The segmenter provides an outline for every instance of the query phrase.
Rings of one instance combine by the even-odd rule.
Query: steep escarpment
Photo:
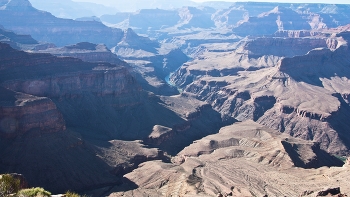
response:
[[[38,97],[13,91],[0,87],[0,120],[1,124],[0,129],[0,135],[7,137],[14,137],[25,134],[26,132],[47,133],[57,132],[62,131],[66,129],[65,122],[61,113],[57,109],[56,105],[48,98],[42,97]]]
[[[5,43],[7,43],[11,45],[11,47],[15,48],[19,48],[18,49],[23,47],[23,48],[28,45],[30,46],[38,44],[38,42],[29,35],[20,35],[8,30],[4,28],[0,25],[0,42]]]
[[[82,117],[90,114],[83,110],[78,111],[75,109],[79,109],[85,104],[89,106],[93,109],[97,108],[102,109],[112,107],[118,109],[127,106],[132,106],[140,104],[145,96],[142,96],[141,89],[134,78],[130,74],[127,68],[106,63],[92,63],[84,62],[78,59],[70,58],[61,58],[53,56],[49,54],[34,54],[22,52],[12,49],[7,44],[1,44],[3,50],[2,59],[1,85],[11,90],[42,97],[49,97],[54,101],[67,121],[69,127],[74,126],[78,126],[83,123],[99,130],[97,125],[92,126],[92,122],[88,122],[89,119],[73,116],[81,113]],[[97,115],[96,120],[103,122],[103,118],[91,110],[90,113]],[[79,122],[80,118],[85,121]],[[113,112],[119,114],[114,109]]]
[[[68,128],[67,130],[54,133],[44,133],[33,135],[29,133],[17,138],[9,139],[0,138],[0,153],[2,156],[0,159],[0,173],[17,172],[23,174],[28,181],[31,187],[42,187],[54,193],[65,193],[67,190],[79,192],[85,192],[90,190],[108,187],[113,187],[122,183],[122,175],[132,170],[141,162],[153,160],[161,160],[165,158],[162,152],[154,148],[152,149],[146,148],[137,141],[128,142],[117,140],[106,141],[96,140],[92,141],[84,139],[76,130]]]
[[[168,160],[163,151],[174,155],[195,140],[218,131],[221,126],[232,123],[232,119],[223,120],[220,114],[212,109],[209,104],[184,96],[162,97],[142,90],[135,80],[125,67],[102,62],[96,63],[85,62],[71,57],[58,57],[48,54],[27,53],[13,49],[8,44],[0,44],[1,54],[1,66],[0,85],[4,90],[8,91],[10,96],[3,94],[4,98],[1,117],[2,127],[8,133],[15,133],[12,139],[0,138],[0,172],[18,172],[24,174],[34,186],[42,186],[54,192],[63,192],[69,190],[84,191],[101,188],[112,187],[121,183],[123,175],[136,168],[139,163],[151,160]],[[84,43],[71,46],[72,50],[88,50],[98,46]],[[142,146],[140,141],[134,140],[143,140],[148,143],[148,148]],[[126,140],[135,142],[124,142],[119,140]]]
[[[198,77],[207,75],[217,77],[221,76],[236,75],[238,71],[249,70],[253,71],[258,69],[277,66],[279,61],[284,57],[292,57],[298,55],[303,55],[315,48],[335,48],[340,46],[337,44],[333,45],[328,41],[329,39],[325,37],[312,38],[314,37],[301,38],[264,37],[260,37],[260,38],[250,39],[245,38],[238,42],[227,46],[231,48],[230,50],[218,50],[217,48],[218,44],[213,44],[212,49],[207,46],[208,50],[203,53],[193,60],[182,65],[171,78],[173,83],[182,88],[198,78]],[[338,39],[334,39],[336,44]]]
[[[244,50],[249,50],[249,56],[252,57],[256,56],[259,57],[265,55],[271,55],[283,57],[292,57],[298,55],[304,55],[309,51],[315,48],[328,48],[327,42],[327,38],[279,38],[274,37],[272,38],[257,38],[249,42],[244,46]]]
[[[233,28],[233,32],[239,35],[245,36],[249,35],[251,36],[266,35],[270,35],[274,34],[277,30],[310,30],[310,25],[302,17],[302,16],[290,8],[286,8],[282,6],[277,6],[272,10],[268,12],[262,13],[256,17],[250,17],[246,20],[242,20],[237,27]]]
[[[206,71],[206,69],[213,69],[210,65],[195,68],[187,65],[183,66],[172,78],[180,87],[184,87],[184,91],[194,93],[198,99],[207,101],[217,110],[226,115],[231,116],[239,120],[251,119],[269,127],[307,140],[312,140],[320,143],[322,149],[333,153],[348,154],[348,126],[344,120],[349,116],[349,110],[347,96],[349,91],[347,87],[349,75],[348,70],[349,65],[348,48],[345,44],[333,52],[328,49],[319,49],[311,50],[307,55],[281,59],[278,66],[266,68],[255,71],[242,71],[226,75],[222,73],[217,74]],[[341,36],[346,39],[346,35]]]
[[[21,34],[30,35],[37,40],[56,44],[58,46],[62,46],[81,42],[104,43],[108,46],[111,47],[120,41],[123,35],[122,30],[110,28],[97,21],[76,21],[74,20],[57,18],[50,13],[38,10],[32,7],[32,6],[28,0],[12,0],[2,5],[0,12],[0,24],[6,28]]]
[[[47,54],[33,54],[15,50],[6,44],[1,44],[1,71],[1,82],[3,86],[16,91],[39,96],[47,96],[52,98],[57,97],[63,97],[76,96],[84,92],[88,91],[93,94],[100,95],[119,95],[122,93],[139,90],[134,80],[125,67],[112,65],[107,63],[101,64],[84,62],[78,59],[70,58],[60,58]]]
[[[120,42],[110,50],[114,53],[121,57],[126,58],[145,57],[152,56],[152,54],[156,53],[159,46],[159,44],[157,41],[151,40],[147,37],[140,36],[135,33],[131,28],[127,28],[129,29],[125,30],[122,38]]]
[[[127,64],[118,58],[117,55],[112,53],[106,46],[107,45],[99,44],[95,44],[87,42],[82,42],[76,44],[63,47],[59,48],[55,47],[43,48],[37,47],[33,50],[36,52],[43,53],[48,53],[61,57],[72,57],[83,60],[83,61],[88,62],[106,62],[122,66],[127,66]]]

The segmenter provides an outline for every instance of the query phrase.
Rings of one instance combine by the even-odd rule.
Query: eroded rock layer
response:
[[[222,128],[218,134],[213,134],[196,141],[178,154],[174,159],[172,164],[157,161],[145,162],[132,172],[127,174],[124,189],[129,191],[113,193],[109,196],[146,196],[152,194],[152,196],[166,196],[170,195],[181,196],[214,196],[218,195],[225,196],[285,196],[314,195],[325,188],[341,187],[343,193],[347,193],[350,189],[346,181],[350,172],[345,167],[325,167],[313,169],[315,167],[336,165],[341,166],[343,162],[319,149],[315,148],[314,143],[294,138],[250,121],[246,121]],[[304,166],[312,169],[298,168]]]
[[[66,129],[65,122],[61,113],[57,110],[56,106],[49,98],[43,97],[38,97],[21,93],[16,92],[0,87],[0,135],[7,137],[15,137],[19,135],[23,134],[27,132],[50,133],[55,132],[62,131]]]
[[[194,60],[191,64],[182,66],[171,78],[179,87],[183,87],[185,92],[193,93],[197,98],[209,102],[213,107],[224,115],[231,116],[239,120],[245,120],[250,119],[270,127],[297,137],[322,143],[321,148],[333,153],[348,154],[349,143],[347,119],[350,114],[347,97],[349,90],[346,85],[349,77],[349,47],[343,44],[334,51],[323,48],[318,48],[310,51],[305,55],[287,58],[283,58],[276,63],[270,63],[268,68],[262,64],[263,68],[255,71],[242,71],[253,65],[259,66],[254,58],[240,61],[234,71],[225,73],[223,68],[211,64],[200,65],[201,59]],[[348,33],[338,34],[339,40],[347,39]],[[217,57],[218,61],[223,58]]]

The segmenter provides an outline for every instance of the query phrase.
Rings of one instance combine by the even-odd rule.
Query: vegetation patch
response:
[[[3,174],[5,175],[0,175],[0,196],[3,197],[7,197],[11,195],[11,194],[15,194],[19,191],[20,187],[20,181],[21,180],[17,179],[9,174]]]
[[[18,197],[50,197],[51,195],[51,193],[47,191],[42,188],[38,187],[35,188],[25,189],[19,191],[18,193]]]

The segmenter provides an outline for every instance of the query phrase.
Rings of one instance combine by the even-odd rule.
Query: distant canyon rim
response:
[[[0,0],[0,174],[13,173],[23,174],[30,187],[42,187],[54,194],[62,194],[69,190],[90,196],[317,196],[350,196],[350,126],[349,122],[350,114],[350,4],[267,3],[255,2],[206,2],[199,5],[186,2],[153,1],[158,8],[141,9],[135,12],[124,12],[103,5],[65,0],[42,4],[37,0]],[[130,1],[130,6],[136,6],[135,1]]]

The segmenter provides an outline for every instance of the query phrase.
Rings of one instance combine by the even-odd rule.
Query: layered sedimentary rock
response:
[[[0,67],[2,76],[1,81],[2,85],[12,90],[38,96],[47,96],[52,98],[57,97],[63,97],[76,96],[88,91],[92,94],[99,95],[119,95],[123,93],[135,91],[139,90],[136,85],[132,76],[130,75],[125,67],[112,65],[107,63],[101,64],[84,62],[78,59],[70,58],[60,58],[47,54],[33,54],[15,50],[11,48],[6,44],[1,44],[2,55],[1,57],[2,61]]]
[[[61,57],[72,57],[80,59],[87,62],[107,62],[113,64],[127,66],[127,64],[126,63],[122,61],[105,46],[107,45],[99,44],[95,44],[87,42],[83,42],[72,45],[71,45],[59,48],[55,47],[51,47],[45,48],[41,47],[40,45],[35,47],[34,50],[35,52],[44,53],[48,53]]]
[[[270,38],[257,38],[252,40],[248,40],[242,47],[235,51],[239,52],[247,50],[249,57],[260,57],[264,55],[272,55],[282,57],[292,57],[298,55],[303,55],[315,48],[329,48],[327,43],[327,38],[314,38],[310,37],[306,38],[284,38],[274,37]],[[329,45],[332,45],[331,42]]]
[[[124,34],[120,42],[115,46],[111,49],[112,52],[123,58],[138,58],[154,56],[157,52],[157,48],[159,47],[159,43],[157,41],[151,40],[148,37],[138,36],[132,29],[128,28],[128,29],[124,31]]]
[[[270,35],[274,34],[278,30],[310,30],[310,25],[303,19],[301,15],[289,8],[286,8],[282,6],[277,6],[273,10],[261,14],[256,17],[250,17],[246,21],[242,20],[238,26],[232,29],[236,34],[244,36],[248,35],[252,36],[261,35]]]
[[[272,67],[255,71],[248,71],[228,74],[209,72],[205,69],[214,69],[208,64],[208,68],[184,65],[172,78],[177,85],[184,87],[184,91],[194,93],[196,97],[211,103],[214,108],[224,114],[240,120],[250,119],[294,136],[321,143],[321,148],[333,153],[348,154],[348,126],[345,120],[349,115],[347,95],[349,91],[347,87],[349,75],[348,70],[349,63],[348,56],[348,46],[340,46],[333,52],[328,49],[316,49],[303,56],[297,56],[280,60],[277,67]],[[347,39],[347,32],[338,36]]]
[[[34,186],[42,186],[54,192],[64,192],[68,190],[84,191],[99,188],[111,187],[121,183],[122,175],[131,171],[141,162],[158,159],[167,160],[162,151],[143,147],[140,141],[124,142],[119,140],[144,140],[149,146],[158,147],[171,154],[175,154],[194,140],[215,132],[223,125],[228,124],[222,121],[220,114],[212,109],[207,103],[183,96],[167,97],[160,97],[142,90],[135,80],[125,67],[102,62],[96,63],[84,62],[78,59],[69,57],[58,57],[48,54],[27,53],[13,49],[8,44],[0,44],[1,76],[0,85],[12,93],[13,97],[4,99],[5,105],[1,119],[5,129],[16,130],[16,136],[10,139],[0,138],[0,172],[14,171],[24,174]],[[91,51],[102,45],[96,45],[88,43],[82,43],[68,47],[73,51]],[[7,113],[6,103],[8,99],[12,101],[11,114]],[[10,121],[22,115],[29,119],[21,119],[15,123]],[[159,128],[170,128],[166,132]],[[66,126],[59,121],[65,122],[67,129],[63,131]],[[54,132],[61,128],[62,132]]]
[[[334,49],[340,46],[340,45],[335,38],[333,43],[328,41],[329,39],[325,37],[315,38],[310,37],[304,38],[292,38],[270,37],[262,37],[264,38],[246,39],[246,38],[236,43],[230,44],[207,44],[207,50],[193,60],[182,65],[172,77],[171,80],[178,86],[182,88],[198,78],[206,75],[218,77],[220,76],[235,75],[238,71],[249,70],[256,70],[262,68],[277,66],[279,61],[284,57],[292,57],[298,55],[303,55],[315,48],[329,48]],[[222,50],[217,46],[224,45]]]
[[[21,93],[16,92],[0,87],[0,131],[0,135],[7,137],[15,137],[23,134],[27,132],[48,133],[62,131],[66,129],[65,122],[61,113],[57,109],[55,104],[48,98],[42,97],[38,97]]]
[[[218,134],[213,134],[196,141],[178,154],[171,164],[158,161],[145,162],[132,172],[125,175],[126,180],[124,186],[128,191],[113,193],[109,196],[127,196],[140,195],[165,196],[169,195],[182,196],[214,196],[218,195],[225,196],[298,196],[302,194],[314,195],[325,187],[341,187],[343,192],[347,193],[350,189],[346,182],[349,172],[344,168],[338,167],[311,169],[314,167],[333,165],[341,166],[342,162],[334,157],[314,147],[313,143],[291,137],[250,121],[246,121],[222,128]],[[299,167],[309,167],[310,169],[304,169]],[[138,188],[132,188],[134,184]],[[114,190],[118,191],[118,186]]]
[[[64,193],[68,190],[80,192],[85,192],[90,190],[118,185],[122,183],[122,175],[134,169],[139,163],[152,160],[161,160],[165,158],[162,152],[157,149],[146,148],[137,141],[129,142],[115,140],[111,141],[91,140],[86,140],[79,134],[71,129],[65,131],[53,133],[42,133],[39,135],[32,135],[28,134],[11,140],[0,138],[1,155],[0,162],[0,173],[13,172],[15,171],[24,175],[28,182],[30,187],[42,187],[54,193]]]
[[[13,0],[6,2],[2,2],[0,5],[0,24],[6,28],[21,34],[30,35],[36,40],[45,42],[54,43],[59,46],[62,46],[70,44],[74,44],[80,42],[104,43],[108,46],[111,47],[120,41],[123,35],[122,30],[108,27],[99,22],[93,21],[76,21],[68,19],[57,18],[50,13],[38,10],[32,7],[32,6],[28,0]]]
[[[29,45],[30,46],[38,44],[38,42],[29,35],[19,35],[11,31],[7,30],[0,25],[0,42],[5,43],[7,43],[11,45],[11,47],[19,49],[20,48],[24,48]]]

